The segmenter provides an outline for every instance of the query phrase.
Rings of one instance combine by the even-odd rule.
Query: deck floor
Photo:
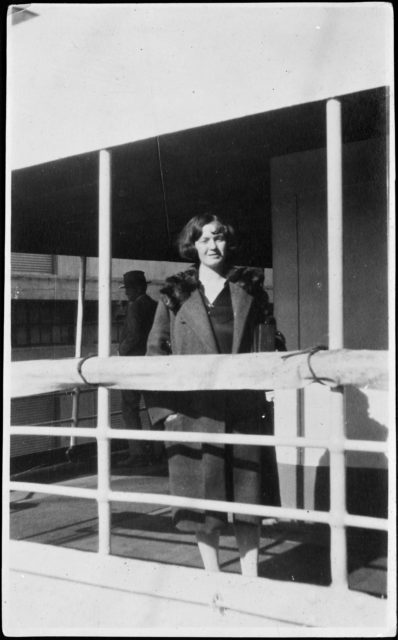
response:
[[[95,501],[36,493],[12,492],[11,499],[10,534],[12,540],[22,540],[93,552],[97,552],[98,538],[97,506]],[[116,502],[112,506],[111,552],[116,556],[198,568],[202,566],[194,535],[178,532],[173,525],[169,508],[162,505],[137,504]],[[328,526],[287,521],[264,520],[262,528],[259,569],[260,577],[278,580],[325,586],[330,584],[329,541],[329,531]],[[386,597],[386,538],[384,533],[350,529],[348,535],[349,589],[369,593],[376,597]],[[112,476],[112,489],[119,491],[132,491],[168,494],[167,467],[160,465],[132,470],[116,468]],[[240,565],[232,525],[228,525],[222,535],[220,547],[220,561],[222,572],[240,573]],[[95,489],[97,478],[93,473],[57,481],[61,484]]]

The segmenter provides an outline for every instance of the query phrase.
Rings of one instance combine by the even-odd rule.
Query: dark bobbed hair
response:
[[[190,261],[198,262],[198,255],[195,247],[195,243],[201,236],[203,231],[203,227],[213,222],[219,225],[220,229],[224,233],[227,244],[227,260],[236,250],[236,244],[235,231],[233,227],[218,216],[211,213],[205,213],[200,215],[195,216],[189,220],[180,233],[177,239],[177,247],[181,257]]]

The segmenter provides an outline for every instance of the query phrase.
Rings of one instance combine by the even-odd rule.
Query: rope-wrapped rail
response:
[[[388,351],[338,349],[340,350],[310,350],[311,363],[309,357],[309,351],[253,353],[230,355],[153,356],[112,357],[104,358],[93,356],[81,359],[71,358],[51,360],[20,361],[11,364],[10,396],[14,398],[59,391],[66,391],[89,385],[105,387],[111,389],[135,389],[151,391],[233,390],[246,389],[256,390],[301,388],[318,382],[333,387],[349,385],[387,391],[389,363]]]

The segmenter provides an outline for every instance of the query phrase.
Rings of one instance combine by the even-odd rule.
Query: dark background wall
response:
[[[280,328],[286,336],[288,350],[303,349],[319,344],[328,346],[328,281],[326,149],[319,149],[275,158],[271,161],[273,248],[274,310]],[[388,349],[388,267],[387,234],[388,208],[386,137],[377,137],[343,144],[343,185],[344,347],[352,349]],[[348,509],[352,512],[384,516],[387,502],[387,462],[384,454],[347,452]],[[280,470],[285,476],[286,500],[292,504],[327,509],[329,502],[329,460],[327,452],[298,453],[297,458]],[[333,424],[328,423],[327,395],[320,397],[321,391],[310,387],[293,395],[285,408],[284,426],[294,435],[320,437],[333,431]],[[345,387],[345,413],[346,433],[349,438],[377,440],[387,440],[387,425],[372,417],[366,392],[352,387]],[[324,404],[324,417],[318,405]]]

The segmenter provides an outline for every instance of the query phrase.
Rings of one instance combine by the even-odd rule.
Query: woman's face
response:
[[[199,239],[195,242],[195,247],[197,251],[200,263],[218,272],[222,270],[226,260],[227,243],[223,229],[216,222],[212,222],[202,227],[202,234]]]

